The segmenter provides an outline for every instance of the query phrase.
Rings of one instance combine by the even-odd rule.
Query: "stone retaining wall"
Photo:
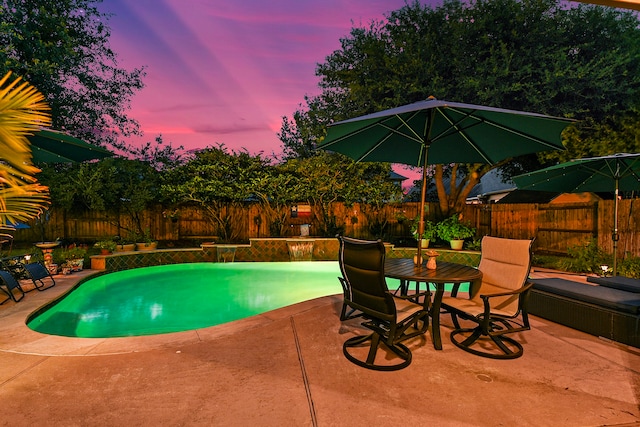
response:
[[[267,262],[290,261],[289,252],[287,242],[296,242],[295,238],[250,239],[250,245],[231,245],[203,244],[201,248],[183,249],[162,249],[140,252],[119,252],[109,255],[96,255],[91,257],[91,268],[97,270],[117,271],[148,266],[182,263],[209,262],[220,262],[224,260],[219,255],[218,247],[224,247],[225,252],[235,249],[232,259],[236,262]],[[339,247],[338,240],[334,238],[305,238],[304,242],[313,241],[312,260],[317,261],[328,261],[337,260]],[[480,253],[475,251],[457,251],[435,248],[440,255],[438,261],[454,262],[467,265],[477,266],[480,259]],[[396,248],[392,245],[387,245],[387,258],[413,258],[416,252],[416,248]]]

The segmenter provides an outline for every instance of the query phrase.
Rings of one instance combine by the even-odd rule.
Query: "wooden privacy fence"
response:
[[[477,238],[486,235],[515,238],[536,238],[535,251],[563,254],[571,247],[582,244],[592,238],[596,238],[599,246],[609,253],[613,250],[612,240],[614,201],[600,201],[593,203],[559,204],[503,204],[467,205],[462,215],[477,228]],[[48,213],[45,221],[34,221],[29,224],[31,228],[15,230],[15,242],[34,242],[59,238],[79,242],[89,242],[117,235],[126,237],[129,231],[138,229],[131,216],[123,213],[90,211],[74,215],[54,209]],[[418,203],[388,204],[378,209],[370,205],[333,203],[326,214],[349,236],[368,239],[380,236],[385,240],[398,245],[413,245],[410,231],[411,222],[418,214]],[[317,236],[322,228],[318,219],[319,211],[302,204],[293,209],[289,208],[279,216],[284,219],[281,236],[274,235],[268,216],[258,203],[226,208],[235,243],[248,242],[250,238],[298,236],[307,223],[310,236]],[[183,206],[175,216],[158,207],[141,213],[138,219],[143,228],[147,228],[155,239],[162,241],[192,240],[196,242],[216,240],[220,241],[216,227],[200,208]],[[619,230],[618,255],[622,257],[626,255],[640,256],[640,210],[637,199],[627,199],[619,202]],[[435,221],[436,204],[431,204],[425,209],[430,220]]]
[[[607,200],[594,203],[558,204],[508,204],[478,205],[480,209],[489,209],[491,213],[491,235],[500,237],[523,238],[536,237],[534,249],[540,252],[566,254],[568,248],[585,243],[592,238],[597,239],[598,246],[608,253],[613,253],[612,235],[614,223],[614,200]],[[638,208],[638,199],[619,200],[618,227],[619,238],[618,245],[618,256],[622,258],[627,254],[640,257],[640,212]]]

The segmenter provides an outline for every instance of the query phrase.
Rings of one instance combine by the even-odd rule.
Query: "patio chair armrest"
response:
[[[487,300],[494,297],[499,297],[506,296],[515,295],[528,291],[533,285],[534,284],[530,282],[526,282],[528,283],[524,286],[516,290],[505,292],[496,293],[488,294],[481,294],[480,296],[483,300]]]

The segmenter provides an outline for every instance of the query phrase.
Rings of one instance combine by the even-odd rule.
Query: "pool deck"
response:
[[[452,345],[447,336],[452,326],[448,316],[443,316],[443,351],[435,351],[429,337],[408,341],[414,360],[408,368],[394,372],[373,372],[349,363],[342,354],[342,343],[360,330],[358,319],[341,323],[338,318],[341,296],[321,298],[231,323],[194,331],[145,337],[90,339],[49,336],[31,331],[23,323],[28,314],[71,287],[91,269],[67,276],[56,276],[57,286],[42,292],[32,291],[18,304],[10,301],[0,307],[0,390],[2,413],[0,425],[15,426],[155,425],[286,426],[537,426],[640,426],[640,349],[614,343],[532,316],[532,330],[519,334],[525,350],[522,358],[508,361],[492,360],[468,354]],[[533,277],[554,277],[558,272],[534,271]],[[584,282],[585,277],[561,275],[566,278]]]

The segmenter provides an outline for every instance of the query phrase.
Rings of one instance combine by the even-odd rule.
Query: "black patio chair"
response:
[[[13,300],[14,302],[18,302],[24,298],[25,293],[18,282],[9,271],[4,270],[0,270],[0,292],[6,294],[6,298],[0,302],[0,305],[3,304],[9,300]],[[16,291],[18,292],[17,297],[16,295]]]
[[[468,352],[485,357],[500,359],[512,359],[520,357],[523,353],[523,347],[518,341],[505,335],[530,329],[526,302],[532,283],[527,281],[531,266],[531,247],[534,240],[520,240],[485,236],[482,241],[481,252],[481,260],[478,268],[483,274],[482,283],[475,289],[470,289],[468,297],[459,297],[455,294],[442,300],[442,308],[451,314],[455,329],[451,334],[451,341],[458,347]],[[457,317],[474,322],[476,326],[469,328],[462,328]]]
[[[385,249],[382,241],[365,241],[338,236],[340,244],[339,261],[345,288],[349,290],[345,295],[342,318],[347,307],[358,311],[365,321],[361,325],[371,330],[371,334],[352,337],[343,344],[343,353],[349,361],[365,368],[386,371],[397,370],[408,366],[412,359],[412,352],[402,341],[424,334],[427,330],[429,322],[429,298],[425,297],[423,304],[417,304],[408,297],[394,296],[388,289],[384,276]],[[385,364],[375,360],[381,344],[402,361],[394,364]],[[366,358],[359,358],[353,355],[357,352],[356,346],[368,348]]]
[[[38,291],[43,291],[52,287],[55,286],[55,281],[53,277],[48,270],[43,264],[37,262],[35,263],[23,264],[25,272],[26,278],[31,280]]]

